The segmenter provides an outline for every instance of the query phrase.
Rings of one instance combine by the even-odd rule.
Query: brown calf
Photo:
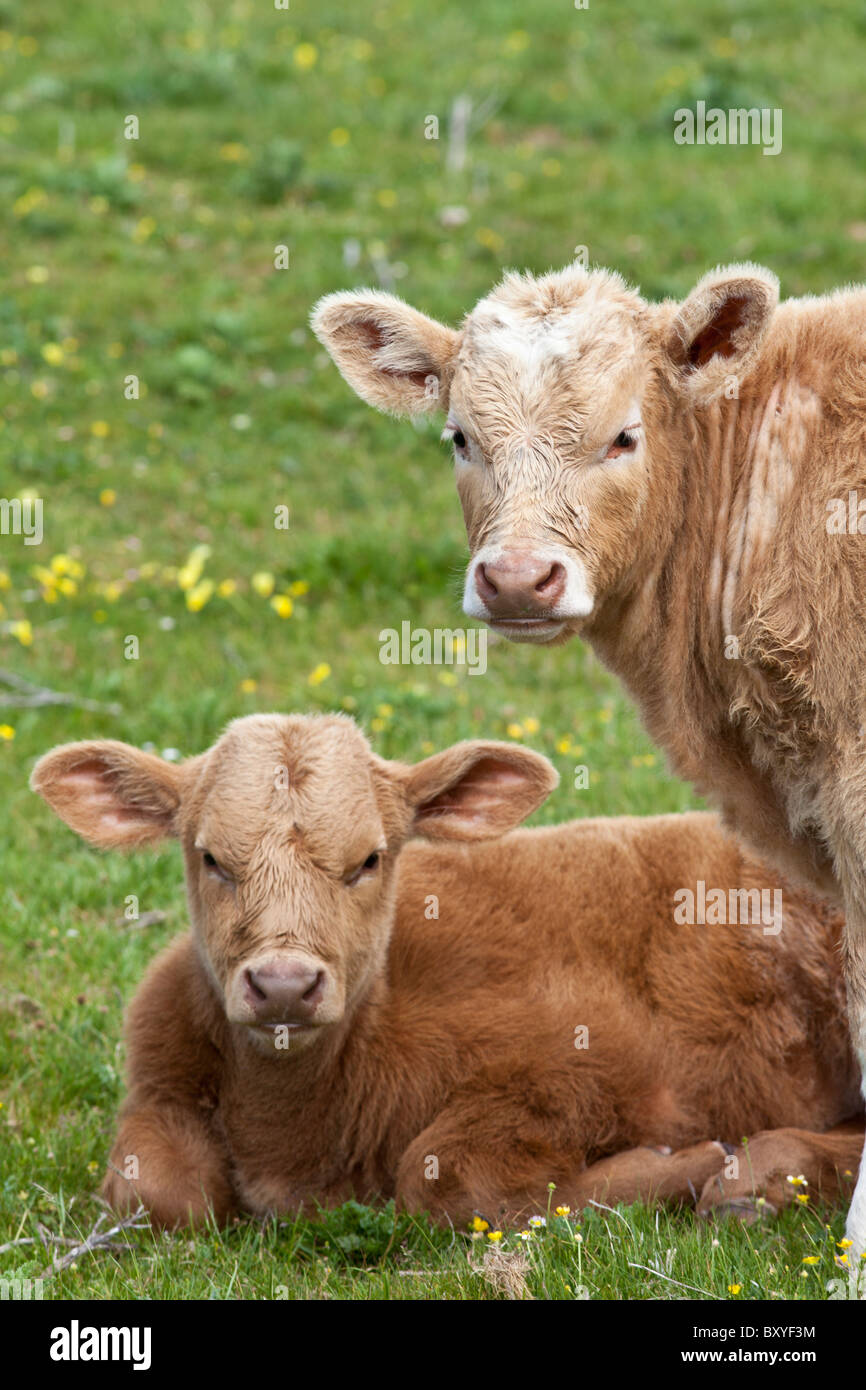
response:
[[[183,847],[192,932],[177,939],[153,964],[130,1009],[127,1029],[129,1089],[103,1190],[118,1209],[143,1200],[157,1223],[168,1225],[245,1210],[259,1213],[379,1195],[462,1222],[478,1211],[496,1220],[545,1209],[550,1181],[563,1203],[669,1198],[737,1208],[762,1193],[775,1205],[794,1195],[787,1176],[803,1174],[817,1193],[845,1191],[861,1143],[862,1124],[822,1134],[858,1113],[857,1074],[844,1028],[838,917],[749,858],[708,814],[586,822],[506,833],[542,802],[557,780],[548,761],[520,746],[464,742],[413,766],[381,760],[348,718],[269,716],[241,718],[206,753],[176,766],[116,741],[57,747],[37,763],[31,784],[72,828],[95,845],[133,848],[176,835]],[[681,903],[708,884],[744,904],[776,891],[776,912],[734,925],[681,924]]]
[[[842,898],[846,916],[844,951],[852,1034],[862,1073],[866,1073],[866,625],[866,289],[779,303],[776,278],[762,268],[745,264],[712,271],[683,302],[648,303],[613,273],[573,267],[540,277],[510,275],[474,308],[459,331],[433,322],[392,296],[368,291],[329,296],[316,308],[313,327],[350,383],[369,403],[400,415],[442,408],[455,453],[456,475],[472,553],[464,596],[465,610],[514,640],[550,643],[581,635],[623,680],[673,767],[719,805],[728,821],[781,869]],[[866,1160],[847,1222],[856,1253],[866,1251]]]

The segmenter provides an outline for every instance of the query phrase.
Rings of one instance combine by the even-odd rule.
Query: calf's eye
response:
[[[231,882],[231,877],[228,873],[208,850],[202,852],[202,862],[211,874],[227,882]]]
[[[350,886],[355,884],[363,877],[375,871],[378,866],[382,856],[382,851],[374,851],[353,872],[346,881]]]
[[[633,452],[637,445],[639,425],[622,430],[608,448],[605,458],[614,458],[624,453]]]
[[[443,442],[451,442],[458,453],[464,453],[467,448],[467,440],[465,435],[461,429],[450,420],[446,424],[442,434]]]

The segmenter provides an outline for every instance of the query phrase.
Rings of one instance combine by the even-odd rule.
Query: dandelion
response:
[[[54,342],[50,342],[43,345],[41,349],[41,355],[46,362],[55,366],[59,365],[64,361],[65,355],[63,347],[58,343]]]
[[[102,439],[108,438],[111,432],[111,426],[107,421],[99,419],[92,422],[90,426],[90,432],[95,438]]]
[[[258,688],[258,683],[255,679],[247,677],[241,680],[239,684],[240,691],[245,694],[251,694],[256,692]]]
[[[836,1243],[838,1247],[844,1250],[850,1249],[853,1244],[852,1240],[848,1238],[843,1238]]]
[[[32,626],[29,620],[24,619],[12,623],[10,627],[10,632],[19,642],[22,646],[30,646],[33,642],[33,633]]]
[[[317,665],[308,677],[308,683],[312,686],[317,686],[324,682],[331,674],[331,668],[329,664],[323,662]]]
[[[738,1283],[727,1285],[728,1292],[734,1296],[738,1295],[741,1291],[742,1285]]]
[[[15,730],[13,726],[3,723],[5,724],[0,724],[0,740],[7,741],[12,741],[15,737]]]
[[[291,598],[286,594],[280,594],[274,596],[270,601],[270,605],[280,618],[285,619],[289,618],[293,611],[293,606]]]
[[[377,706],[377,712],[382,718],[387,719],[393,716],[394,712],[393,706],[387,703],[382,703]]]
[[[506,726],[506,732],[509,737],[515,739],[521,739],[523,735],[523,728],[519,723],[511,722]]]
[[[308,71],[314,67],[318,59],[318,51],[314,44],[306,42],[297,45],[293,52],[293,58],[295,65],[303,71]]]
[[[293,582],[290,586],[290,592],[293,596],[298,597],[302,596],[309,592],[310,586],[308,581],[300,580]]]
[[[199,612],[208,602],[214,591],[214,582],[209,579],[203,579],[187,592],[185,601],[188,610],[192,612]]]
[[[797,1193],[796,1196],[796,1200],[802,1204],[808,1203],[810,1199],[809,1194],[803,1193]]]
[[[558,1217],[564,1218],[570,1216],[571,1208],[567,1205],[561,1205],[556,1208],[555,1213]]]
[[[475,236],[476,241],[483,247],[495,253],[500,252],[504,246],[504,239],[499,233],[488,227],[481,227],[477,229]]]
[[[529,717],[523,720],[523,726],[524,732],[528,735],[533,735],[539,732],[540,724],[536,717]]]
[[[205,545],[199,545],[192,550],[185,563],[177,573],[177,582],[179,587],[185,591],[193,589],[200,579],[203,572],[204,566],[211,553],[210,547]]]
[[[106,488],[100,491],[99,498],[100,505],[104,507],[109,508],[115,505],[117,499],[117,495],[114,489]]]
[[[252,575],[251,584],[253,589],[261,598],[268,598],[273,592],[275,582],[273,574],[266,572],[257,572]]]
[[[475,1214],[471,1223],[471,1229],[477,1232],[482,1233],[489,1229],[489,1223],[481,1217]]]
[[[490,1241],[495,1243],[501,1241],[503,1233],[499,1230],[494,1231],[488,1231],[487,1236]]]
[[[557,752],[561,754],[566,754],[571,750],[572,746],[570,736],[567,735],[557,740],[555,747]]]
[[[132,233],[132,238],[137,244],[141,244],[148,240],[154,233],[157,227],[157,223],[153,217],[145,216],[138,221],[135,226]]]

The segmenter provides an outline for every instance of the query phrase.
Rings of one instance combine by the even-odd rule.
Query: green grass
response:
[[[43,497],[45,540],[37,547],[0,535],[0,664],[31,681],[121,708],[117,715],[72,708],[0,709],[15,737],[0,740],[0,897],[4,987],[0,1036],[0,1243],[34,1233],[36,1220],[67,1236],[89,1230],[122,1084],[121,1012],[150,958],[185,921],[178,853],[105,858],[83,848],[26,789],[32,760],[56,742],[103,734],[192,754],[208,744],[231,717],[255,710],[348,708],[367,726],[383,755],[412,758],[466,736],[520,737],[557,761],[563,784],[536,819],[682,809],[694,798],[666,774],[618,687],[580,646],[549,652],[491,646],[488,675],[380,665],[378,631],[389,626],[460,626],[459,577],[467,554],[448,460],[432,428],[386,422],[354,399],[307,330],[308,309],[323,292],[391,275],[395,289],[427,311],[455,321],[508,265],[540,270],[569,261],[577,244],[655,294],[682,293],[712,263],[749,257],[773,266],[790,295],[863,278],[862,130],[866,8],[848,0],[820,18],[796,3],[623,4],[574,11],[560,0],[381,4],[372,9],[294,0],[288,13],[251,0],[209,7],[144,0],[132,7],[0,0],[0,206],[5,236],[0,352],[4,494]],[[297,1297],[497,1297],[497,1284],[471,1268],[485,1242],[350,1208],[315,1226],[305,1221],[156,1241],[138,1234],[132,1254],[89,1257],[53,1283],[54,1296],[272,1297],[278,1284]],[[842,1218],[798,1211],[761,1230],[723,1229],[639,1209],[582,1219],[580,1244],[562,1222],[524,1248],[527,1289],[539,1297],[680,1297],[682,1288],[630,1266],[652,1264],[713,1297],[821,1296]],[[703,96],[719,105],[764,104],[784,109],[784,152],[673,145],[672,111]],[[492,105],[460,173],[445,169],[448,110],[461,92]],[[210,546],[203,577],[233,588],[191,612],[177,578],[197,545]],[[44,1261],[25,1245],[0,1258],[0,1274],[37,1273]],[[142,931],[122,921],[127,894],[166,920]],[[294,605],[284,619],[250,582],[262,571]],[[440,210],[457,204],[468,212],[463,225],[445,227]],[[574,763],[590,767],[589,788],[573,790]],[[289,505],[289,531],[273,528],[274,507]],[[423,139],[427,116],[439,115],[441,140]],[[289,246],[289,270],[274,270],[274,246]],[[122,138],[128,115],[139,117],[139,140]],[[123,396],[131,373],[141,382],[139,400]],[[128,636],[139,639],[139,659],[123,658]]]

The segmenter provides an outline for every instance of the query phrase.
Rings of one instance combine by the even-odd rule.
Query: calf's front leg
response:
[[[223,1224],[236,1208],[225,1156],[199,1116],[179,1108],[151,1104],[125,1112],[109,1160],[109,1170],[103,1182],[102,1194],[114,1209],[124,1214],[144,1204],[155,1226],[168,1228],[202,1224],[211,1212],[218,1223]]]

